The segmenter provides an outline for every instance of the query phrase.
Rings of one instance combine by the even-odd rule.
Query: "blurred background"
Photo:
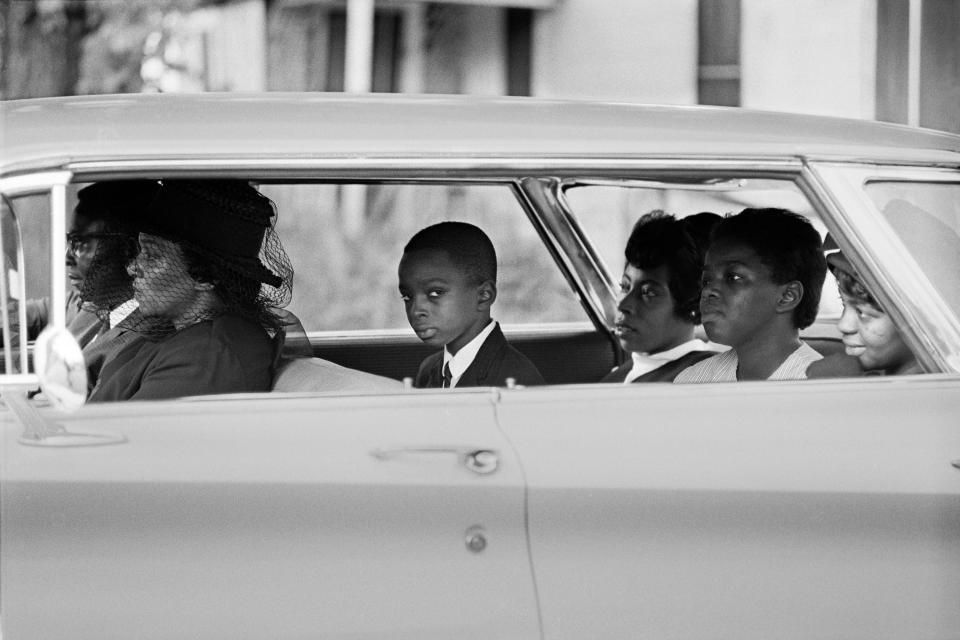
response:
[[[135,92],[262,91],[321,91],[441,93],[581,98],[682,105],[709,104],[874,119],[960,132],[960,0],[332,0],[0,0],[0,99],[66,95]]]

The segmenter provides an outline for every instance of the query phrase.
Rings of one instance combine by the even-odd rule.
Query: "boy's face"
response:
[[[889,315],[871,304],[852,297],[841,292],[844,308],[838,325],[847,354],[856,357],[865,370],[883,370],[894,373],[906,368],[914,362],[914,356],[900,335]]]
[[[721,240],[711,245],[706,254],[703,272],[700,305],[703,326],[711,341],[737,348],[767,334],[778,323],[779,305],[786,285],[778,285],[773,281],[771,268],[762,263],[757,253],[750,247],[734,240]]]
[[[662,352],[689,340],[693,331],[693,325],[676,316],[674,312],[675,303],[669,287],[669,267],[663,266],[652,269],[640,269],[628,263],[624,269],[620,285],[620,298],[618,303],[615,330],[622,348],[629,352],[652,353]]]
[[[423,250],[404,254],[398,267],[399,288],[409,323],[420,339],[427,344],[438,348],[445,346],[453,354],[479,334],[489,321],[490,306],[493,302],[490,283],[480,285],[471,282],[466,273],[454,263],[446,252],[438,250]]]

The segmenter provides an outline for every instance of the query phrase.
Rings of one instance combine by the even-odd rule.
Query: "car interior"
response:
[[[707,211],[725,215],[750,207],[781,207],[805,215],[824,237],[828,228],[794,176],[713,174],[651,175],[642,179],[602,179],[574,177],[477,179],[446,177],[368,180],[268,178],[253,182],[273,202],[277,211],[276,230],[294,267],[293,299],[285,311],[302,330],[283,352],[284,359],[308,355],[351,369],[400,381],[415,374],[419,364],[431,351],[409,329],[397,287],[397,267],[405,242],[419,229],[442,220],[461,220],[480,226],[491,237],[498,254],[498,296],[492,311],[511,344],[529,358],[550,384],[595,383],[625,359],[612,330],[625,242],[635,220],[656,208],[681,217]],[[24,246],[40,248],[26,252],[27,299],[49,295],[49,197],[21,196],[6,206],[15,210]],[[828,273],[817,323],[802,332],[802,337],[823,356],[843,352],[836,323],[842,309],[834,280]],[[76,192],[87,183],[77,183],[68,189],[67,211],[72,210]]]

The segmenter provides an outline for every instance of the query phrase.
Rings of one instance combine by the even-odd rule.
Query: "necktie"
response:
[[[449,361],[444,364],[442,375],[443,379],[443,388],[451,388],[452,376],[449,365]]]

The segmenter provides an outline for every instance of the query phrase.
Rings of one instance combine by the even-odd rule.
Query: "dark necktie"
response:
[[[443,388],[451,388],[452,376],[449,365],[449,361],[444,364],[442,375],[443,380],[442,384]]]

